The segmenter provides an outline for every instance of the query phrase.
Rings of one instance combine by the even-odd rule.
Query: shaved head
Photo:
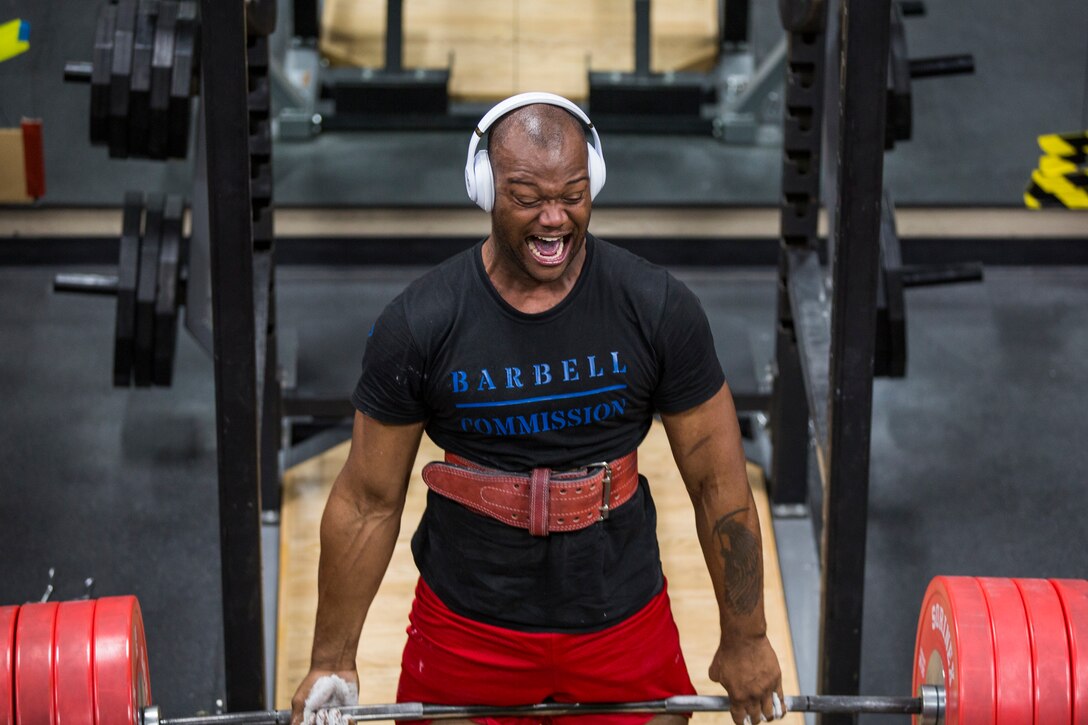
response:
[[[489,153],[494,159],[497,152],[501,157],[526,143],[531,147],[541,150],[563,151],[565,143],[574,137],[584,143],[578,145],[584,147],[585,133],[580,122],[571,113],[557,106],[546,104],[535,104],[516,109],[503,117],[491,128],[488,142]]]

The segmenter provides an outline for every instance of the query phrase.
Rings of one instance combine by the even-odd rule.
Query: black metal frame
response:
[[[254,227],[251,204],[249,87],[245,3],[202,0],[202,67],[215,71],[203,74],[202,110],[206,132],[206,151],[216,404],[226,701],[227,710],[264,709],[266,696],[261,571],[261,434],[259,401],[263,399],[264,336],[258,309],[254,271]]]
[[[789,285],[791,255],[795,252],[818,253],[818,228],[822,137],[825,39],[823,28],[809,32],[790,32],[788,36],[786,81],[785,86],[780,249],[776,333],[776,373],[771,412],[772,453],[769,486],[773,504],[798,506],[807,503],[809,431],[808,424],[810,415]]]
[[[839,25],[840,84],[837,102],[825,106],[839,111],[838,136],[827,148],[828,157],[837,158],[836,210],[833,234],[830,375],[831,387],[827,449],[828,462],[824,511],[820,660],[818,680],[821,693],[857,694],[860,679],[862,618],[864,597],[865,548],[867,533],[873,375],[883,176],[887,70],[884,60],[888,57],[890,0],[840,0]],[[821,723],[846,723],[854,720],[848,716],[821,717]]]
[[[771,421],[774,438],[772,477],[775,503],[815,503],[822,564],[821,629],[818,681],[821,693],[856,694],[859,687],[875,338],[880,244],[890,0],[838,0],[837,11],[828,13],[825,32],[792,33],[790,38],[784,155],[778,332],[776,340],[777,375]],[[815,231],[821,167],[829,222],[828,254],[832,275],[830,288],[820,263]],[[808,492],[808,422],[812,424],[821,487]],[[852,723],[851,715],[821,716],[820,723]],[[805,400],[809,409],[802,420],[799,401]],[[818,123],[824,117],[823,144]]]

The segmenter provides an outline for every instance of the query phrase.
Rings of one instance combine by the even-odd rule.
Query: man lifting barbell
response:
[[[357,409],[349,458],[333,487],[322,521],[318,603],[311,668],[292,701],[293,722],[301,722],[313,684],[333,674],[358,687],[355,657],[362,624],[391,557],[413,461],[424,429],[446,452],[446,461],[427,465],[428,504],[411,546],[420,573],[403,660],[397,700],[509,706],[528,702],[645,700],[693,693],[671,614],[656,541],[656,516],[647,480],[638,474],[635,451],[659,412],[695,510],[696,530],[710,572],[720,613],[721,639],[709,673],[728,690],[736,723],[781,717],[781,672],[765,632],[762,556],[758,517],[747,480],[736,414],[699,300],[669,273],[587,233],[592,201],[606,179],[600,140],[586,115],[569,100],[532,92],[503,101],[484,116],[470,143],[465,179],[470,197],[492,216],[492,231],[485,241],[442,264],[412,284],[385,309],[371,331],[353,401]],[[618,725],[646,722],[651,714],[617,714],[596,719]],[[661,715],[654,722],[682,722],[682,715]],[[355,704],[340,696],[316,704]],[[475,149],[489,130],[488,151]]]

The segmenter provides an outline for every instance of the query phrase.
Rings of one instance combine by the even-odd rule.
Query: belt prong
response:
[[[605,462],[602,482],[603,496],[600,508],[601,520],[605,520],[609,519],[612,476],[611,466]]]

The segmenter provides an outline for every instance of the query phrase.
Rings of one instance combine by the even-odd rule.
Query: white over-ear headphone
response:
[[[504,115],[515,109],[534,104],[546,104],[561,107],[582,121],[592,134],[593,144],[587,142],[588,158],[588,171],[591,199],[595,197],[603,186],[606,178],[606,169],[599,135],[585,112],[570,100],[551,93],[541,92],[527,92],[510,97],[500,102],[485,114],[471,136],[465,171],[466,188],[470,199],[484,210],[490,212],[493,207],[495,198],[495,184],[487,149],[476,150],[480,141],[493,123]]]

